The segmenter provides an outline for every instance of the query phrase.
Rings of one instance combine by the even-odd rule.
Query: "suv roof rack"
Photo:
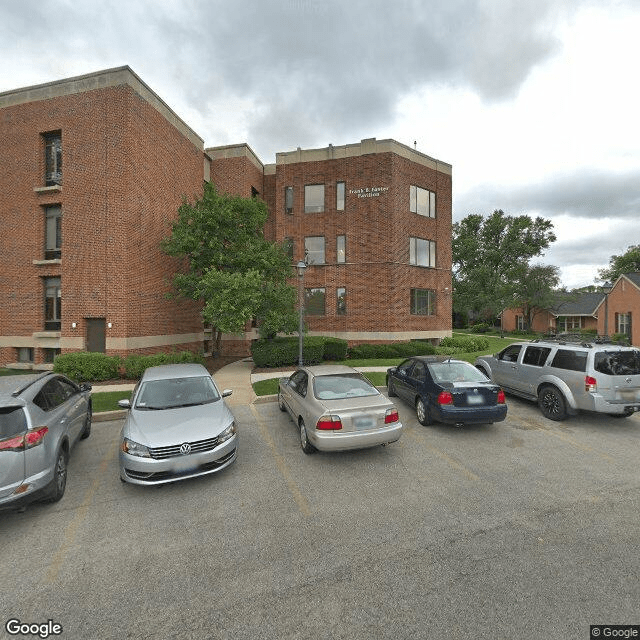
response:
[[[11,396],[17,397],[32,385],[45,377],[54,374],[50,371],[46,371],[36,377],[31,379],[25,384],[21,387],[18,388],[11,393]]]
[[[619,341],[614,341],[607,335],[600,335],[586,336],[582,334],[572,333],[561,333],[559,334],[551,335],[535,339],[531,342],[551,342],[559,344],[574,344],[588,348],[593,347],[594,344],[614,344],[622,346],[630,346]]]

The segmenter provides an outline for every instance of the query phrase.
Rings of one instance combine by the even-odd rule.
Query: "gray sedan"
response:
[[[233,416],[222,398],[231,394],[230,389],[220,393],[210,375],[202,365],[184,364],[153,367],[147,369],[133,392],[131,401],[122,399],[118,404],[129,411],[122,430],[119,459],[121,480],[140,485],[160,484],[197,476],[215,473],[227,467],[236,459],[237,447],[236,427]]]
[[[396,406],[383,395],[361,374],[350,367],[339,365],[308,366],[299,369],[288,378],[279,379],[278,403],[281,411],[288,411],[299,430],[301,449],[309,455],[317,450],[330,451],[354,449],[387,444],[399,440],[403,429]]]

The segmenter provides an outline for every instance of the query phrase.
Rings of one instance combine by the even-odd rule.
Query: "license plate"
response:
[[[353,424],[357,430],[363,430],[370,429],[375,427],[376,422],[375,418],[368,416],[363,416],[361,417],[357,417],[353,419]]]
[[[484,398],[480,395],[470,395],[467,397],[467,401],[469,405],[477,405],[484,404]]]

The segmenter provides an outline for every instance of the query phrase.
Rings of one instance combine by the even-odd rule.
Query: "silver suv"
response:
[[[561,420],[582,410],[604,413],[618,417],[626,417],[640,410],[640,349],[616,345],[607,341],[587,342],[560,336],[555,339],[543,339],[530,342],[513,343],[495,355],[477,357],[475,366],[509,393],[537,401],[543,416],[553,420]]]
[[[91,432],[92,409],[89,384],[77,385],[66,377],[48,372],[43,374],[31,374],[0,377],[0,509],[20,507],[39,498],[54,503],[62,498],[66,486],[68,457],[74,444],[79,438],[87,438]]]

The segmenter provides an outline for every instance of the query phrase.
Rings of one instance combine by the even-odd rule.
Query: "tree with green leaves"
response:
[[[264,238],[263,229],[269,213],[266,204],[258,198],[244,198],[218,193],[213,185],[207,182],[204,186],[203,197],[190,204],[185,198],[178,210],[178,219],[173,223],[171,235],[162,241],[162,250],[168,255],[183,259],[186,268],[183,272],[174,274],[173,287],[183,297],[203,301],[203,320],[212,326],[215,333],[215,351],[219,352],[222,333],[241,333],[251,318],[257,319],[261,337],[273,337],[280,331],[291,333],[297,329],[297,315],[295,311],[296,290],[287,281],[293,274],[290,258],[282,246],[269,242]]]
[[[526,215],[508,216],[501,210],[497,210],[487,217],[477,214],[469,215],[459,222],[454,223],[452,231],[452,252],[454,295],[454,311],[468,317],[473,316],[492,321],[504,308],[513,306],[513,301],[518,291],[523,267],[528,267],[531,259],[540,255],[556,238],[551,221],[540,217],[533,219]]]
[[[570,299],[570,294],[562,294],[557,291],[560,283],[559,270],[557,266],[537,264],[523,266],[517,280],[517,286],[511,306],[515,308],[521,308],[525,319],[527,328],[531,328],[536,315],[553,307],[563,298]]]
[[[628,247],[626,252],[620,255],[615,255],[611,256],[609,266],[598,271],[599,280],[609,282],[612,284],[624,273],[640,272],[640,245],[633,245]]]

